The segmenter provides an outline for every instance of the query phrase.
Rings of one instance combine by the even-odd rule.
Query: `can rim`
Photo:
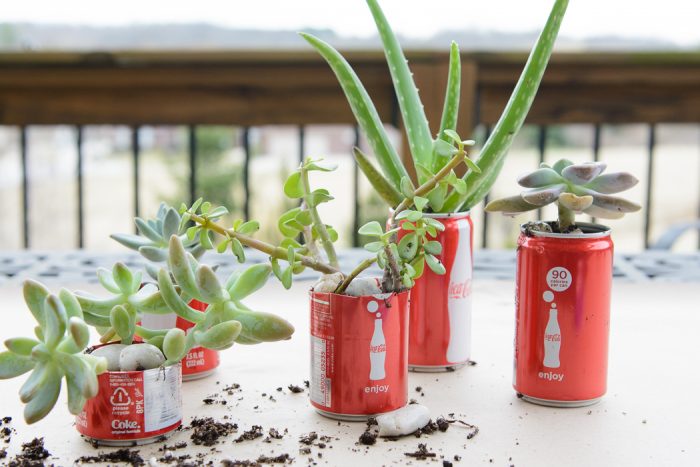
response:
[[[585,222],[577,222],[576,226],[580,228],[584,232],[581,234],[570,234],[554,233],[533,231],[529,232],[530,236],[545,238],[572,239],[589,239],[602,238],[610,236],[612,229],[609,227],[601,224]],[[521,233],[526,234],[526,227],[527,223],[520,225]]]
[[[331,296],[343,297],[351,299],[373,298],[378,299],[380,298],[377,296],[388,296],[384,298],[388,298],[391,296],[398,296],[409,293],[411,289],[407,289],[397,292],[385,292],[377,294],[372,295],[354,296],[343,294],[338,294],[331,292],[315,292],[311,287],[308,291],[310,298],[313,298],[314,294],[322,294]]]
[[[471,209],[466,211],[455,212],[449,213],[423,213],[424,218],[425,217],[437,219],[458,218],[463,218],[470,217],[471,213]]]

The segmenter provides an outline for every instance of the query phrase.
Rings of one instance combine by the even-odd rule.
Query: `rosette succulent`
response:
[[[556,202],[558,209],[558,230],[563,233],[568,232],[575,224],[575,213],[585,213],[597,218],[612,219],[622,218],[624,214],[638,211],[642,206],[623,198],[611,195],[627,190],[639,182],[632,174],[622,172],[603,174],[607,166],[604,162],[588,162],[576,164],[566,159],[561,159],[552,166],[543,163],[537,170],[519,177],[518,184],[527,189],[518,195],[492,201],[485,207],[488,212],[501,212],[508,216],[537,209]]]
[[[365,134],[378,163],[379,169],[358,149],[354,150],[357,163],[375,189],[393,209],[402,201],[399,195],[407,185],[412,189],[425,183],[449,163],[452,139],[462,140],[455,134],[458,119],[461,82],[461,62],[457,43],[452,43],[450,51],[448,77],[441,121],[433,138],[419,94],[403,51],[377,0],[366,0],[381,39],[406,133],[411,157],[402,159],[390,141],[375,106],[360,79],[342,55],[329,44],[310,34],[302,34],[303,38],[312,45],[327,62],[337,77],[359,126]],[[546,23],[533,49],[504,111],[484,145],[476,161],[481,170],[475,170],[470,165],[457,183],[452,179],[444,179],[424,195],[429,201],[421,208],[434,212],[447,213],[467,210],[482,200],[497,178],[513,140],[523,123],[534,99],[552,51],[569,0],[556,0]]]

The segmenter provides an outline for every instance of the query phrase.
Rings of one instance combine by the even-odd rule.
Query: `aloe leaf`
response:
[[[301,33],[302,37],[316,49],[328,63],[336,75],[343,90],[353,113],[360,126],[363,130],[375,154],[385,176],[398,189],[401,178],[408,174],[399,156],[390,141],[375,107],[359,78],[351,67],[341,54],[330,45],[310,34]]]
[[[384,47],[385,54],[405,126],[410,150],[415,162],[430,166],[432,155],[432,139],[423,107],[404,54],[397,39],[376,0],[366,0],[373,16]]]
[[[355,159],[358,165],[374,189],[376,193],[380,195],[389,206],[394,207],[398,206],[402,202],[403,198],[399,192],[371,163],[364,153],[356,146],[353,150]]]
[[[440,126],[437,138],[442,141],[449,142],[449,137],[443,132],[446,130],[456,130],[459,110],[459,106],[461,87],[461,62],[459,48],[456,42],[452,42],[450,52],[450,58],[447,83],[444,103]],[[436,172],[441,168],[438,157],[433,157],[433,171]]]
[[[568,0],[556,0],[546,23],[530,55],[504,111],[485,144],[476,163],[482,170],[481,174],[470,172],[465,175],[468,188],[467,192],[464,196],[453,192],[442,209],[446,212],[452,212],[469,209],[482,200],[491,188],[499,173],[513,140],[523,123],[534,99],[548,62],[565,12],[568,5]]]

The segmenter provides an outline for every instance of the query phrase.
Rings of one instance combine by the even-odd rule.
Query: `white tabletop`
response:
[[[253,347],[235,346],[222,354],[222,366],[208,379],[185,383],[183,392],[186,426],[193,417],[211,416],[222,421],[225,415],[240,426],[238,432],[224,439],[214,452],[189,441],[190,431],[176,432],[165,444],[188,441],[189,447],[172,452],[176,455],[206,453],[206,460],[254,460],[263,455],[291,454],[297,464],[350,465],[423,464],[403,454],[415,451],[419,443],[426,443],[439,462],[461,458],[455,465],[577,466],[606,465],[660,466],[700,465],[700,373],[695,362],[700,354],[699,284],[648,283],[614,283],[608,395],[596,406],[574,409],[555,409],[536,406],[517,399],[511,385],[514,318],[512,281],[476,281],[474,285],[473,358],[478,364],[452,373],[434,374],[409,374],[409,396],[428,406],[434,417],[455,412],[455,417],[479,426],[480,433],[467,441],[468,430],[454,424],[447,432],[393,441],[379,440],[375,446],[365,447],[356,444],[365,424],[332,421],[317,414],[308,403],[307,393],[293,394],[285,388],[290,384],[302,385],[308,377],[307,282],[297,283],[291,291],[284,291],[279,284],[271,283],[248,301],[250,305],[285,315],[298,329],[291,341]],[[12,416],[15,430],[5,463],[17,453],[21,444],[41,435],[53,456],[46,464],[70,465],[80,456],[97,454],[76,432],[61,395],[57,409],[42,421],[28,428],[22,421],[22,407],[16,394],[24,378],[0,382],[3,394],[0,416]],[[0,286],[1,314],[0,338],[32,334],[31,315],[24,310],[19,283]],[[281,440],[232,442],[241,433],[255,424],[288,432]],[[299,454],[299,436],[313,431],[332,438],[325,448],[311,446],[311,455]],[[205,405],[202,400],[234,382],[241,385],[241,392],[217,397],[227,399],[227,405]],[[136,448],[147,462],[152,457],[161,457],[162,443]],[[64,284],[70,287],[95,290],[95,286]],[[414,390],[419,385],[423,390],[424,396]]]

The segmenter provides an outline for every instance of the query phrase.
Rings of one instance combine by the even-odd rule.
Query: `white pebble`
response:
[[[133,371],[146,370],[160,367],[165,362],[165,358],[163,354],[156,346],[145,343],[140,344],[134,344],[126,346],[121,352],[119,360],[121,371]]]
[[[384,437],[390,437],[406,435],[413,433],[428,424],[430,417],[428,408],[419,404],[410,404],[395,411],[380,415],[376,417],[379,428],[379,436]]]
[[[90,354],[97,357],[104,357],[107,361],[107,371],[120,371],[120,354],[124,348],[128,347],[123,344],[109,344],[97,348]]]
[[[374,295],[382,293],[380,279],[375,277],[362,277],[355,279],[351,282],[346,290],[346,295],[358,297]]]
[[[342,273],[334,273],[332,274],[325,274],[321,276],[317,282],[312,288],[313,292],[324,293],[330,293],[334,292],[343,279]]]

